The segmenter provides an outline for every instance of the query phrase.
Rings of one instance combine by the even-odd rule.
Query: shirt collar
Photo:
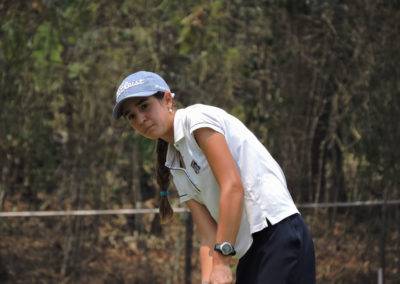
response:
[[[179,156],[178,155],[177,151],[173,145],[169,144],[168,147],[168,149],[166,157],[165,166],[170,169],[176,166],[176,161],[175,157]]]

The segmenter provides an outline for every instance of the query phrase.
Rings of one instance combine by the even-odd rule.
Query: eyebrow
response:
[[[134,105],[137,106],[141,104],[147,100],[148,98],[149,97],[144,97],[140,99],[140,100]],[[124,112],[123,115],[124,116],[126,116],[130,111],[128,110]]]
[[[148,98],[149,97],[145,97],[141,99],[136,103],[136,107],[137,106],[141,104],[147,100]]]

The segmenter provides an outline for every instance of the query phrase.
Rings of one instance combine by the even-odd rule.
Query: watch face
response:
[[[228,243],[225,243],[221,244],[221,250],[224,255],[229,255],[232,251],[232,246]]]

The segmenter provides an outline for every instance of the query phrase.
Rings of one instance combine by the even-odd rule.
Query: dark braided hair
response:
[[[168,148],[168,143],[162,139],[158,139],[156,147],[157,160],[156,165],[157,179],[157,183],[159,187],[160,191],[167,191],[170,183],[170,173],[169,169],[165,166],[166,156]],[[161,195],[159,210],[161,222],[163,224],[167,223],[171,219],[173,215],[173,210],[169,202],[167,195]]]

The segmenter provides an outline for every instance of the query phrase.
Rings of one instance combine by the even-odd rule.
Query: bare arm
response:
[[[190,200],[186,202],[186,203],[191,212],[194,219],[195,224],[200,237],[200,256],[202,277],[202,281],[209,281],[212,268],[212,261],[213,249],[215,242],[217,227],[216,223],[205,206],[201,204],[194,200]]]
[[[237,169],[229,148],[223,135],[209,128],[200,128],[194,132],[196,140],[203,152],[221,189],[219,205],[219,217],[216,238],[216,243],[227,241],[233,244],[235,243],[241,220],[243,207],[243,187],[240,176]],[[214,266],[220,264],[228,265],[229,261],[229,257],[217,253],[213,253],[213,262]]]

